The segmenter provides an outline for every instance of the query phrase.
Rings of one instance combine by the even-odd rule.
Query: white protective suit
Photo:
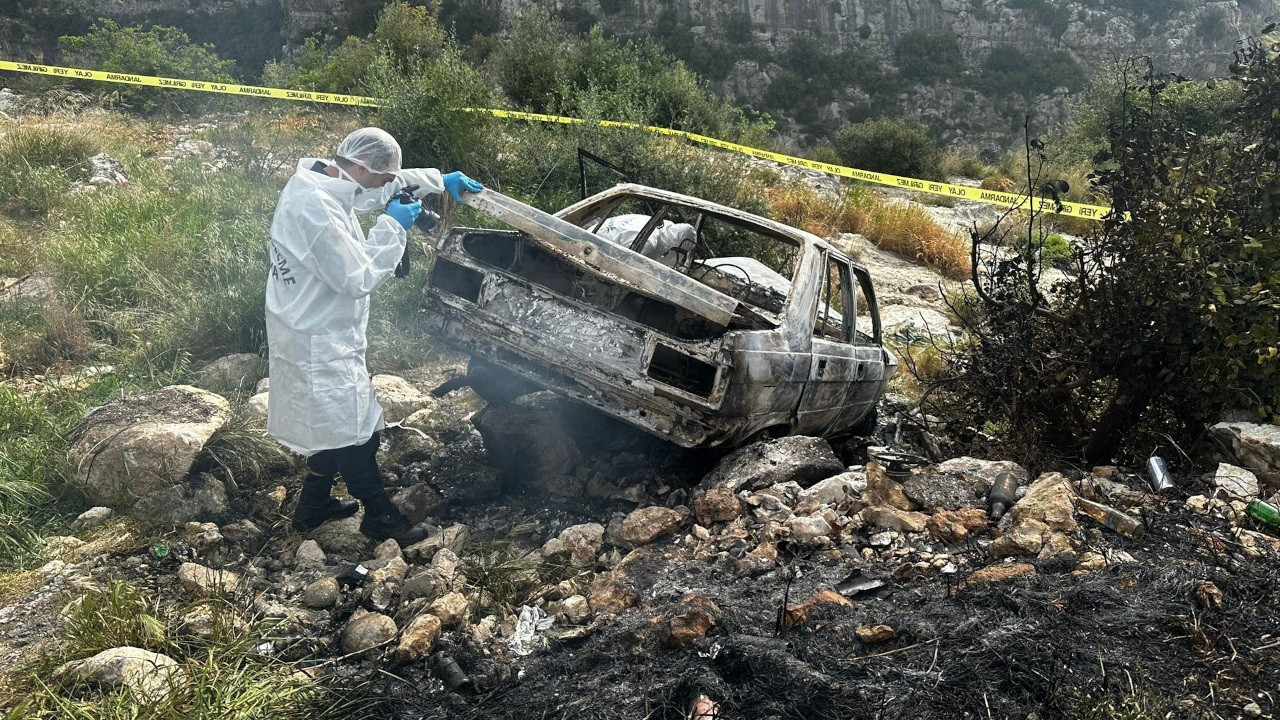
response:
[[[392,275],[406,245],[407,231],[388,215],[382,215],[366,237],[352,208],[359,185],[348,180],[333,178],[313,169],[317,159],[303,159],[281,194],[270,231],[270,269],[266,293],[266,318],[271,384],[268,402],[268,433],[299,455],[364,443],[384,425],[382,409],[378,403],[365,364],[370,293]],[[380,193],[385,201],[406,184],[419,184],[418,196],[444,191],[439,170],[403,170],[384,188],[362,191]]]

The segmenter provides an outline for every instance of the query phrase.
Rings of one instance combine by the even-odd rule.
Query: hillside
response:
[[[843,123],[886,114],[921,119],[945,141],[1002,151],[1017,143],[1024,114],[1031,110],[1042,129],[1063,125],[1088,79],[1118,58],[1150,56],[1158,71],[1208,77],[1226,72],[1234,42],[1280,17],[1277,0],[1072,0],[1066,3],[1037,0],[843,0],[819,3],[806,0],[730,3],[652,0],[563,1],[552,4],[515,0],[443,0],[440,15],[465,44],[500,33],[530,6],[543,5],[579,32],[598,24],[612,35],[655,38],[709,81],[719,94],[740,106],[774,114],[787,134],[806,145],[821,140]],[[194,5],[183,0],[119,3],[106,0],[49,0],[38,3],[14,3],[0,9],[0,53],[11,58],[57,60],[59,35],[83,33],[96,17],[107,17],[127,25],[153,23],[180,27],[198,42],[212,42],[223,56],[236,60],[241,78],[257,78],[265,62],[314,33],[340,38],[370,33],[383,0],[224,0]]]

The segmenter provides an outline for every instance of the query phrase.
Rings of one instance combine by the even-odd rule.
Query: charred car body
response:
[[[428,327],[454,347],[473,356],[466,382],[492,402],[543,389],[555,391],[684,447],[731,446],[765,435],[801,434],[832,437],[860,432],[874,422],[875,406],[898,365],[884,346],[869,272],[820,238],[791,227],[700,199],[634,184],[621,184],[550,215],[490,190],[467,196],[467,203],[515,227],[515,231],[455,228],[441,239],[426,295]]]

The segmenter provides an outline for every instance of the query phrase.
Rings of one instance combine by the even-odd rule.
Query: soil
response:
[[[1135,559],[1087,573],[1074,573],[1074,562],[1036,561],[1037,574],[1005,583],[964,586],[935,576],[901,582],[846,549],[784,558],[761,576],[745,576],[729,557],[706,560],[683,557],[678,547],[665,547],[638,570],[646,601],[578,642],[558,642],[550,650],[515,661],[509,677],[477,692],[448,692],[425,666],[393,669],[398,679],[382,678],[362,687],[377,703],[370,716],[397,718],[683,718],[699,693],[719,701],[722,718],[798,718],[1118,717],[1103,710],[1141,703],[1147,712],[1123,717],[1237,717],[1246,703],[1255,702],[1268,714],[1276,711],[1271,698],[1280,681],[1276,557],[1251,559],[1230,550],[1230,522],[1199,519],[1176,503],[1147,512],[1148,533],[1131,541],[1090,528],[1086,544],[1104,552],[1126,551]],[[714,628],[689,650],[662,646],[652,619],[680,612],[682,597],[702,595],[720,607]],[[876,594],[854,596],[851,606],[823,605],[790,630],[778,628],[777,615],[787,596],[792,606],[854,574],[887,582]],[[447,649],[466,671],[492,674],[492,659],[461,643]],[[894,628],[894,640],[869,646],[856,639],[856,627],[883,624]],[[1207,608],[1197,601],[1198,583],[1212,582],[1224,596],[1220,607]],[[1213,537],[1226,544],[1218,549],[1196,537]],[[969,551],[981,565],[982,550]]]

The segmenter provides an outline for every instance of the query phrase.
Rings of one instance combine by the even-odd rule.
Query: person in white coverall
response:
[[[401,188],[418,184],[417,197],[447,190],[460,203],[460,191],[479,192],[484,187],[459,172],[442,175],[437,169],[401,169],[401,148],[391,135],[375,127],[353,131],[338,147],[335,161],[303,159],[282,192],[270,230],[270,268],[266,294],[266,319],[271,385],[268,403],[268,433],[281,443],[307,458],[308,472],[292,522],[298,531],[310,531],[327,520],[351,516],[359,509],[356,501],[334,499],[329,492],[340,474],[350,494],[366,507],[360,531],[378,541],[393,537],[403,546],[425,539],[426,529],[412,525],[389,500],[376,458],[384,418],[365,364],[370,293],[392,276],[406,246],[407,232],[421,211],[421,199],[408,203],[391,199]],[[357,213],[383,211],[367,237],[359,224]]]

